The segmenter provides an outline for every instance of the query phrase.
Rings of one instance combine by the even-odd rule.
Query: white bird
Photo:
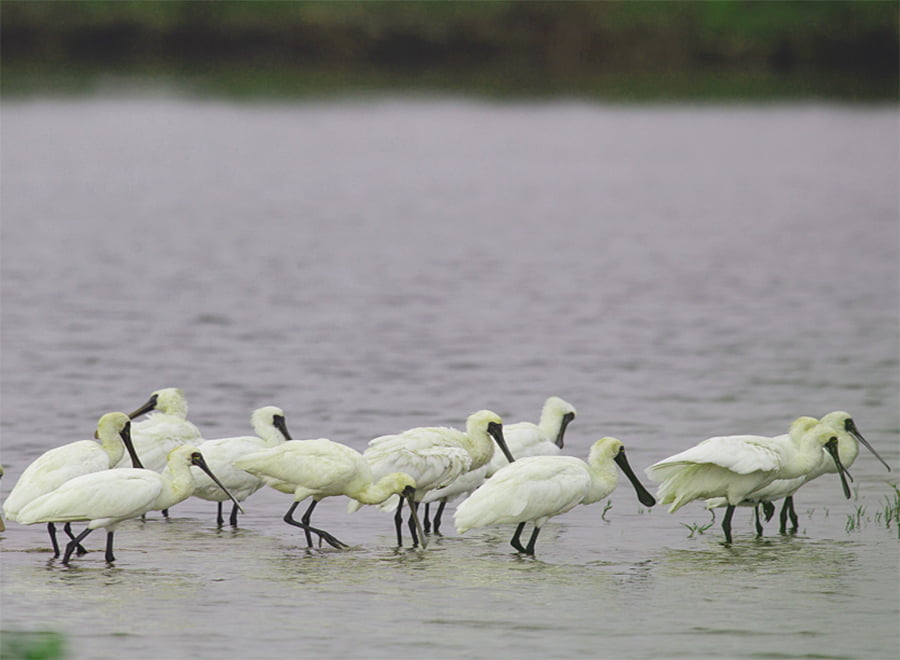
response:
[[[17,519],[22,525],[53,521],[62,522],[89,521],[87,528],[67,545],[62,562],[66,565],[77,545],[93,530],[101,527],[107,529],[106,562],[113,562],[113,534],[118,525],[125,520],[139,517],[149,511],[168,508],[189,497],[194,489],[194,480],[189,466],[195,465],[205,470],[215,480],[197,449],[190,445],[183,445],[171,450],[166,463],[170,473],[165,476],[152,470],[132,468],[109,470],[83,475],[67,481],[55,490],[32,501],[20,510]]]
[[[480,410],[470,415],[467,420],[465,432],[449,427],[421,427],[410,429],[399,434],[382,436],[371,440],[363,455],[369,463],[376,479],[392,472],[403,472],[409,474],[416,482],[416,501],[409,506],[413,511],[428,491],[444,487],[466,473],[486,465],[493,457],[495,440],[510,462],[514,460],[505,443],[501,419],[494,411]],[[398,539],[398,545],[402,545],[402,502],[391,498],[381,507],[390,511],[396,503],[394,522]],[[410,531],[413,537],[413,545],[417,543],[417,532],[410,520]],[[361,506],[352,501],[348,506],[348,511],[353,512]]]
[[[198,445],[204,442],[201,433],[197,427],[186,419],[188,408],[186,399],[182,390],[178,388],[165,388],[153,392],[147,402],[130,414],[132,420],[146,413],[151,413],[147,419],[132,424],[132,436],[135,448],[145,468],[160,472],[165,469],[168,455],[172,449],[185,444]],[[123,459],[116,467],[128,467],[127,461]],[[164,517],[168,517],[168,510],[164,508],[161,512]]]
[[[4,519],[1,515],[0,518],[0,532],[5,531],[5,523]],[[2,478],[4,471],[2,465],[0,465],[0,478]]]
[[[557,455],[564,446],[564,434],[569,423],[575,418],[576,412],[575,407],[559,397],[551,396],[544,403],[538,425],[531,422],[520,422],[503,425],[504,437],[511,454],[517,459],[533,456]],[[487,478],[509,463],[503,455],[495,453],[488,465]]]
[[[731,544],[731,521],[735,508],[752,492],[767,485],[776,479],[797,477],[810,471],[817,463],[823,447],[827,449],[838,467],[846,497],[850,495],[843,466],[837,453],[837,439],[834,430],[809,417],[801,417],[793,422],[788,435],[775,438],[749,435],[712,437],[691,448],[658,462],[646,469],[647,476],[660,484],[656,495],[662,504],[671,504],[670,514],[693,500],[722,497],[726,499],[727,507],[722,525],[727,544]]]
[[[791,479],[776,479],[769,484],[748,494],[742,502],[740,506],[754,506],[757,535],[762,536],[763,530],[759,518],[758,505],[762,504],[767,511],[766,520],[770,519],[774,509],[771,503],[784,498],[784,502],[780,516],[780,533],[786,533],[787,520],[789,516],[795,532],[798,522],[793,503],[793,496],[800,487],[824,474],[839,472],[835,462],[829,453],[823,448],[819,455],[819,459],[814,468],[805,474]],[[859,443],[863,443],[890,472],[890,467],[860,433],[850,414],[844,411],[834,411],[819,419],[820,423],[831,427],[835,432],[837,439],[837,450],[841,465],[846,469],[852,466],[859,453]],[[726,499],[721,497],[708,499],[706,503],[708,509],[727,506]]]
[[[257,436],[243,436],[214,439],[205,441],[197,447],[205,459],[208,466],[239,503],[261,488],[264,484],[263,480],[245,471],[234,466],[234,461],[244,456],[278,445],[291,438],[286,425],[284,413],[279,407],[267,406],[255,410],[251,417],[251,424]],[[222,504],[229,497],[201,469],[195,466],[192,470],[195,482],[194,496],[205,500],[217,502],[217,523],[220,527],[224,524]],[[236,527],[238,508],[234,504],[230,516],[230,524]]]
[[[8,520],[17,521],[20,511],[32,501],[55,490],[70,480],[86,474],[107,470],[129,455],[135,466],[140,466],[130,435],[131,421],[126,413],[112,412],[104,415],[99,419],[95,436],[101,443],[90,440],[82,440],[66,444],[47,451],[30,464],[21,475],[3,505],[4,514]],[[56,537],[55,523],[64,521],[48,520],[48,530],[55,556],[59,555],[59,547]],[[73,539],[69,523],[65,525],[65,532]],[[79,554],[87,551],[80,547]]]
[[[309,548],[313,546],[311,532],[337,549],[349,546],[328,533],[310,525],[311,515],[318,502],[327,497],[345,495],[362,504],[380,504],[393,495],[399,495],[408,499],[411,507],[415,496],[416,482],[410,475],[400,472],[389,473],[376,479],[369,464],[359,452],[345,445],[325,439],[299,441],[293,440],[234,460],[235,467],[248,471],[274,489],[294,496],[294,501],[282,520],[288,524],[303,528]],[[295,508],[308,497],[313,499],[299,522],[293,518]],[[413,510],[413,523],[422,535],[424,548],[424,538],[418,518]]]
[[[451,502],[462,496],[468,496],[484,483],[489,466],[484,465],[479,468],[466,472],[455,479],[447,486],[426,492],[421,499],[421,503],[425,505],[424,512],[424,530],[426,534],[432,531],[439,536],[442,517],[446,504]],[[433,521],[433,527],[430,517],[429,507],[432,502],[437,502],[438,506]],[[500,455],[505,465],[510,463],[500,452]]]
[[[550,396],[544,403],[539,423],[521,422],[503,425],[503,435],[510,454],[517,459],[530,456],[547,455],[556,455],[564,445],[564,436],[567,425],[574,419],[576,412],[574,406],[556,396]],[[493,457],[486,466],[470,471],[442,489],[428,492],[421,501],[425,504],[424,523],[426,533],[430,531],[431,525],[429,513],[430,502],[440,502],[433,522],[434,533],[438,535],[445,505],[461,496],[470,494],[488,478],[510,462],[504,453],[495,451]]]
[[[187,420],[188,405],[183,392],[180,388],[166,388],[155,391],[146,403],[129,415],[133,421],[146,413],[150,413],[146,419],[133,422],[131,432],[133,444],[145,468],[160,472],[166,467],[168,454],[176,447],[184,444],[199,445],[203,440],[201,433],[195,425]],[[129,467],[127,459],[121,459],[116,467]]]
[[[518,524],[510,543],[515,550],[533,556],[535,543],[541,528],[550,518],[567,512],[579,504],[591,504],[608,496],[616,487],[618,479],[616,464],[631,481],[642,504],[653,507],[655,500],[635,476],[628,463],[622,442],[614,438],[604,437],[593,444],[586,462],[571,456],[535,456],[523,458],[502,468],[459,505],[453,517],[460,535],[473,528],[503,524]],[[527,546],[522,546],[520,536],[527,521],[535,525]]]

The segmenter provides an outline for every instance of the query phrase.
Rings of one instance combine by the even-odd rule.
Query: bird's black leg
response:
[[[163,509],[161,512],[164,518],[168,519],[169,517],[169,513],[168,509]]]
[[[105,555],[105,559],[107,563],[111,563],[115,561],[115,558],[113,554],[113,531],[108,531],[107,534],[106,546]]]
[[[439,531],[443,512],[446,505],[446,500],[441,500],[434,518],[433,527],[433,531],[435,535],[441,535]],[[427,513],[426,516],[427,519]]]
[[[285,523],[302,528],[304,531],[309,548],[313,546],[311,534],[309,527],[293,519],[293,513],[299,504],[296,500],[291,506],[283,518]]]
[[[233,504],[229,520],[231,527],[237,527],[238,508],[238,504]]]
[[[732,544],[731,525],[731,521],[736,506],[728,505],[723,520],[722,527],[725,534],[726,544]]]
[[[525,522],[521,522],[523,523],[519,523],[513,536],[510,543],[516,550],[523,553],[527,552],[525,547],[521,544],[520,540],[520,536],[525,526]]]
[[[418,534],[415,525],[414,518],[411,514],[408,521],[408,525],[412,538],[412,547],[415,548],[419,543]],[[409,506],[417,511],[418,503],[410,502]]]
[[[62,562],[64,565],[68,565],[70,557],[80,543],[89,533],[93,531],[91,528],[87,528],[75,538],[67,544]]]
[[[396,530],[398,546],[402,548],[402,509],[404,498],[401,497],[400,499],[395,513],[394,520]]]
[[[793,496],[789,496],[785,499],[785,503],[788,508],[788,515],[790,519],[792,527],[791,528],[791,533],[795,533],[798,528],[798,518],[795,511],[793,500]]]
[[[430,509],[430,503],[425,503],[424,508],[424,518],[423,529],[424,533],[428,534],[431,532]]]
[[[754,514],[755,526],[758,538],[763,536],[763,527],[760,520],[759,503],[754,506]]]
[[[224,523],[223,510],[223,504],[220,500],[217,504],[217,526],[222,527]]]
[[[327,532],[313,527],[309,525],[309,518],[318,501],[314,500],[300,521],[295,520],[292,516],[299,502],[294,502],[289,509],[283,518],[284,522],[293,526],[299,527],[304,530],[308,545],[308,547],[313,547],[311,533],[317,534],[321,540],[325,541],[336,548],[349,547],[337,539]]]
[[[775,506],[770,502],[766,501],[762,502],[763,512],[765,517],[765,521],[769,522],[773,516],[775,511]]]
[[[318,500],[313,499],[310,505],[302,517],[301,522],[311,531],[319,536],[321,545],[321,541],[324,540],[331,546],[339,549],[349,547],[348,545],[339,540],[328,532],[311,526],[310,521],[312,512],[318,503]]]
[[[70,522],[66,522],[63,528],[70,540],[74,539],[76,537],[72,531]],[[83,546],[79,544],[76,548],[76,556],[82,556],[88,552]]]
[[[50,537],[52,548],[54,552],[54,557],[58,557],[60,553],[59,547],[56,535],[56,530],[55,525],[52,521],[47,524],[47,530]]]
[[[540,531],[540,527],[535,527],[530,538],[527,546],[525,549],[525,554],[532,556],[534,556],[534,549],[536,541]]]

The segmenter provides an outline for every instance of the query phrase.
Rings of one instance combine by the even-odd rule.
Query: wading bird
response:
[[[47,451],[30,464],[21,475],[3,505],[4,514],[8,520],[17,521],[20,511],[32,501],[55,490],[67,482],[80,476],[110,469],[124,459],[130,460],[135,467],[141,467],[130,437],[131,421],[126,413],[112,412],[104,415],[99,419],[95,436],[100,442],[85,440],[69,443]],[[55,522],[65,522],[51,519],[46,521],[54,555],[59,557],[60,551],[56,536]],[[64,529],[69,538],[73,538],[70,523],[66,522]],[[83,547],[78,547],[79,554],[86,552]]]
[[[544,403],[538,425],[531,422],[520,422],[503,425],[504,439],[511,455],[517,459],[530,456],[547,455],[556,455],[564,445],[564,436],[567,425],[575,418],[575,407],[557,396],[550,396]],[[424,517],[425,532],[429,532],[431,525],[429,514],[429,506],[431,502],[439,502],[434,518],[433,529],[435,534],[439,534],[442,515],[446,504],[463,495],[469,495],[488,478],[510,462],[504,453],[495,451],[493,457],[486,466],[470,471],[442,489],[428,492],[421,501],[425,504]]]
[[[655,500],[633,473],[627,460],[622,442],[614,438],[604,437],[593,444],[587,462],[571,456],[535,456],[523,458],[502,468],[458,506],[453,518],[460,535],[473,528],[504,524],[518,524],[510,543],[516,550],[527,555],[534,555],[534,547],[541,528],[550,518],[567,512],[579,504],[592,504],[608,496],[616,487],[618,479],[617,465],[633,484],[640,502],[646,506],[654,506]],[[521,545],[520,536],[527,522],[534,523],[534,528],[527,546]]]
[[[575,407],[559,397],[551,396],[544,403],[538,424],[530,422],[520,422],[503,425],[504,437],[510,452],[516,459],[534,456],[556,455],[564,446],[564,435],[568,425],[575,418],[576,412]],[[498,470],[509,463],[503,455],[495,453],[488,465],[487,477],[491,476]]]
[[[369,464],[359,452],[345,445],[325,439],[295,440],[244,456],[234,461],[235,467],[244,470],[261,479],[272,488],[294,496],[294,501],[284,517],[284,522],[304,530],[309,548],[313,546],[311,534],[315,534],[334,548],[349,547],[326,531],[311,526],[310,521],[314,507],[325,497],[346,495],[361,505],[373,505],[382,503],[391,496],[398,495],[408,499],[412,512],[412,523],[421,535],[425,547],[421,526],[412,506],[415,496],[416,482],[410,475],[400,472],[389,473],[376,479]],[[313,499],[299,522],[292,516],[298,504],[308,498]]]
[[[182,390],[178,388],[165,388],[153,392],[147,402],[128,415],[132,420],[149,412],[147,419],[132,424],[133,442],[144,467],[160,472],[166,467],[168,456],[172,449],[185,444],[198,445],[203,441],[201,433],[197,427],[186,419],[188,408],[186,399]],[[123,460],[115,467],[127,467],[127,461]],[[163,517],[168,517],[168,508],[161,511]]]
[[[784,498],[780,519],[780,533],[785,534],[789,517],[792,524],[792,531],[796,531],[798,522],[793,503],[793,496],[800,487],[824,474],[834,473],[838,472],[836,464],[830,454],[823,448],[816,466],[804,475],[791,479],[776,479],[769,484],[748,494],[742,502],[740,506],[753,506],[755,510],[755,524],[758,537],[763,535],[763,529],[759,517],[758,508],[760,504],[766,509],[766,521],[770,519],[774,509],[773,502]],[[853,465],[859,453],[860,442],[890,471],[889,466],[859,432],[851,416],[846,411],[834,411],[821,418],[820,423],[831,427],[836,433],[840,462],[846,470]],[[707,509],[727,506],[726,499],[721,497],[707,500]]]
[[[126,520],[139,517],[149,511],[168,508],[189,497],[194,489],[194,480],[190,467],[194,465],[204,469],[215,482],[215,477],[206,465],[201,454],[192,445],[183,445],[170,451],[167,462],[168,472],[165,476],[152,470],[131,468],[108,470],[80,476],[66,482],[55,490],[32,501],[19,511],[18,520],[22,525],[53,521],[62,522],[89,521],[86,529],[66,545],[62,563],[67,564],[77,545],[93,530],[101,527],[107,530],[105,560],[110,563],[115,560],[113,553],[113,534],[118,525]]]
[[[160,472],[166,467],[168,454],[175,448],[185,444],[198,445],[203,441],[201,433],[197,427],[186,419],[188,408],[186,399],[182,390],[178,388],[165,388],[152,393],[148,401],[128,416],[133,420],[145,414],[150,413],[145,420],[133,421],[131,432],[133,444],[145,468]],[[116,467],[129,467],[127,459],[121,459]]]
[[[409,505],[413,511],[428,491],[447,486],[460,476],[485,465],[492,459],[495,441],[510,463],[514,460],[505,443],[501,418],[495,413],[488,410],[480,410],[470,415],[467,420],[465,432],[449,427],[421,427],[410,429],[399,434],[382,436],[371,440],[363,455],[369,463],[376,478],[392,472],[403,472],[409,474],[416,482],[416,500]],[[388,511],[395,510],[395,527],[399,543],[402,547],[402,502],[390,498],[381,508]],[[409,524],[414,546],[418,541],[417,532],[410,519]],[[351,501],[347,511],[356,511],[361,505]]]
[[[817,465],[823,447],[827,449],[838,469],[846,497],[850,498],[850,492],[837,450],[837,439],[834,429],[808,417],[801,417],[794,421],[787,436],[771,437],[746,435],[712,437],[691,448],[658,462],[646,469],[647,476],[660,484],[656,495],[662,504],[671,504],[670,513],[697,499],[724,498],[727,506],[722,525],[727,545],[732,542],[731,521],[735,508],[752,492],[769,484],[776,479],[794,478],[807,473]]]
[[[264,486],[264,481],[244,470],[234,467],[234,461],[249,454],[280,445],[287,440],[291,440],[282,409],[274,406],[267,406],[255,410],[251,417],[251,424],[257,436],[243,436],[214,439],[205,441],[197,447],[212,471],[239,503]],[[198,467],[192,467],[195,483],[194,496],[205,500],[217,502],[217,524],[221,527],[224,523],[222,503],[230,497]],[[235,503],[232,507],[229,521],[232,526],[237,526],[238,507]]]

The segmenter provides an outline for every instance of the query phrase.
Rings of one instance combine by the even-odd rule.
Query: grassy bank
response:
[[[110,74],[156,79],[229,93],[296,95],[324,91],[383,89],[458,89],[490,94],[579,94],[619,98],[780,96],[897,99],[899,5],[894,2],[746,2],[723,0],[704,2],[293,2],[112,2],[105,0],[58,2],[4,0],[0,28],[4,93],[90,86]]]

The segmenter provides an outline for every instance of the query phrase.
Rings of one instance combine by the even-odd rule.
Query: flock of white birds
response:
[[[510,544],[519,552],[533,556],[539,531],[550,518],[608,497],[617,486],[619,468],[631,482],[642,505],[649,507],[657,503],[630,468],[622,441],[607,436],[594,443],[586,460],[560,454],[566,429],[577,413],[572,405],[555,395],[546,400],[538,423],[524,422],[504,425],[498,414],[484,409],[469,415],[464,432],[450,427],[422,427],[372,439],[363,453],[328,439],[292,440],[282,410],[274,406],[259,407],[250,418],[255,435],[206,440],[187,418],[187,401],[179,388],[154,391],[147,403],[131,413],[109,412],[100,418],[94,440],[81,440],[46,451],[25,469],[2,506],[6,519],[27,525],[46,522],[55,557],[61,555],[55,527],[61,523],[68,538],[61,563],[86,552],[81,543],[94,528],[107,530],[105,561],[114,562],[113,537],[118,524],[156,510],[164,512],[192,495],[217,503],[217,525],[224,525],[223,502],[232,501],[229,523],[236,527],[242,501],[266,485],[294,497],[283,521],[303,530],[309,548],[317,541],[341,549],[349,545],[310,523],[316,504],[326,497],[347,496],[351,512],[369,504],[392,512],[398,545],[403,546],[403,508],[406,503],[412,546],[426,548],[429,534],[438,534],[446,504],[465,496],[453,515],[457,532],[494,525],[516,525]],[[758,507],[762,506],[767,520],[774,514],[773,502],[784,499],[780,531],[785,534],[788,518],[796,531],[793,495],[806,482],[828,473],[839,473],[845,496],[850,497],[847,468],[854,463],[862,443],[890,470],[887,464],[864,438],[848,413],[838,410],[818,419],[803,416],[792,423],[787,434],[774,437],[739,435],[713,437],[648,467],[645,474],[659,484],[657,496],[673,512],[691,501],[704,500],[708,509],[726,507],[722,525],[727,545],[732,543],[731,521],[736,506],[754,506],[757,535],[763,534]],[[520,539],[527,522],[534,526],[527,544]],[[298,504],[311,500],[300,519],[294,516]],[[87,521],[86,529],[75,535],[70,524]],[[424,503],[424,528],[417,513]],[[432,519],[429,507],[433,502],[438,507]]]

